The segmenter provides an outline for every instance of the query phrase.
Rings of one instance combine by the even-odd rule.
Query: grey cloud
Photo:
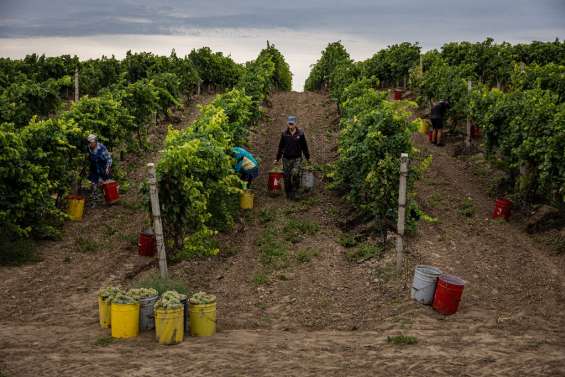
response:
[[[2,0],[0,6],[0,37],[57,36],[83,36],[95,34],[174,34],[190,29],[223,28],[288,28],[296,30],[327,30],[336,33],[344,33],[391,42],[403,40],[420,41],[430,46],[434,46],[445,40],[472,39],[477,40],[489,35],[499,39],[551,39],[565,36],[565,2],[560,0],[539,0],[534,2],[526,0],[490,0],[458,1],[436,0],[364,1],[288,0],[271,5],[269,1],[249,0],[241,1],[165,0],[161,1],[137,0],[66,1],[62,0]],[[135,22],[147,19],[151,22]]]

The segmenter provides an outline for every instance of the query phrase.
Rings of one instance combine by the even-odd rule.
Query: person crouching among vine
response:
[[[236,162],[234,169],[236,173],[240,174],[240,179],[247,183],[247,188],[250,188],[252,182],[259,174],[259,164],[252,154],[244,148],[240,147],[235,147],[231,150]]]
[[[96,134],[90,134],[87,139],[89,144],[88,149],[88,157],[90,164],[90,169],[88,178],[92,185],[92,205],[98,198],[98,187],[102,185],[106,180],[110,179],[111,168],[112,164],[112,158],[107,148],[102,143],[98,142]]]

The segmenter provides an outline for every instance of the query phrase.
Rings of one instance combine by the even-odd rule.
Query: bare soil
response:
[[[186,338],[182,344],[169,347],[159,346],[148,332],[133,340],[98,345],[108,333],[98,327],[96,291],[106,284],[129,285],[157,271],[151,260],[136,256],[136,236],[148,218],[139,207],[140,198],[135,187],[144,176],[144,164],[159,157],[153,152],[130,172],[131,188],[120,205],[89,210],[83,223],[67,223],[63,240],[42,244],[40,263],[19,267],[0,267],[0,291],[4,300],[0,309],[0,371],[2,376],[124,376],[185,375],[212,376],[363,376],[386,375],[426,376],[565,376],[565,256],[555,253],[525,233],[522,219],[516,218],[507,223],[490,220],[493,199],[488,196],[489,174],[479,174],[472,159],[451,157],[444,149],[429,146],[420,134],[414,140],[423,153],[433,154],[433,164],[417,186],[417,199],[423,209],[438,220],[434,223],[419,222],[418,230],[407,240],[409,251],[404,272],[395,273],[392,247],[381,256],[359,263],[346,260],[347,249],[339,243],[344,234],[342,225],[349,212],[348,206],[326,188],[319,172],[316,190],[297,202],[288,202],[283,196],[271,197],[266,190],[268,173],[288,114],[296,115],[308,138],[314,164],[330,164],[336,157],[337,113],[332,101],[317,93],[274,93],[264,121],[255,128],[248,148],[261,159],[261,175],[255,183],[255,209],[243,215],[233,230],[219,237],[222,253],[219,257],[187,261],[169,267],[172,276],[185,282],[191,291],[204,290],[218,295],[218,334],[210,338]],[[412,303],[409,292],[413,268],[417,263],[431,264],[463,278],[467,283],[458,314],[444,318],[429,307]],[[258,243],[271,231],[277,243],[287,250],[287,257],[279,264],[265,263]],[[303,239],[285,240],[284,228],[297,221],[305,221],[320,228]],[[387,337],[401,334],[417,337],[415,345],[397,346],[387,343]],[[184,115],[184,125],[198,113],[192,105]],[[89,252],[79,238],[92,240],[96,249]],[[163,132],[154,136],[157,144],[162,138]]]

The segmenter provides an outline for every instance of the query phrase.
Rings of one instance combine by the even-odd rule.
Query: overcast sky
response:
[[[33,51],[50,55],[64,53],[77,54],[82,57],[93,57],[105,54],[123,55],[127,49],[165,53],[173,47],[181,55],[192,48],[207,45],[224,51],[240,61],[252,59],[268,38],[280,46],[291,64],[297,83],[295,87],[300,88],[309,66],[328,42],[341,39],[355,58],[365,58],[386,45],[403,41],[419,42],[425,50],[438,47],[445,42],[465,40],[478,41],[490,36],[499,41],[519,42],[523,41],[565,39],[565,0],[371,0],[336,1],[308,0],[287,0],[277,3],[266,0],[207,0],[0,0],[0,56],[20,57]]]

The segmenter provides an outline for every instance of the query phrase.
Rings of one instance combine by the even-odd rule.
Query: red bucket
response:
[[[472,124],[474,125],[471,125],[471,136],[473,139],[477,139],[481,137],[481,132],[480,128],[476,125]]]
[[[151,231],[146,230],[139,233],[138,244],[138,254],[141,256],[153,257],[156,252],[156,241],[154,233]]]
[[[268,183],[268,188],[269,192],[277,192],[281,190],[284,176],[285,175],[281,172],[275,172],[271,171],[273,172],[269,172]]]
[[[432,306],[439,313],[446,315],[450,315],[457,312],[463,291],[465,282],[456,276],[444,274],[439,277],[434,295]]]
[[[508,220],[511,214],[511,211],[512,203],[510,200],[502,198],[498,198],[500,199],[496,199],[495,206],[492,217],[493,219],[502,218],[506,219],[504,220]]]
[[[402,91],[400,90],[397,89],[393,90],[393,99],[396,100],[401,100],[402,96]]]
[[[109,180],[103,183],[103,188],[105,200],[107,204],[112,204],[118,201],[119,199],[119,186],[117,182],[113,180]]]

